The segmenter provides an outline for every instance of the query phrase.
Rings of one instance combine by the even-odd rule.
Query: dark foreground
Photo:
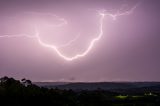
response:
[[[0,79],[0,106],[30,106],[32,105],[37,106],[41,105],[48,106],[160,106],[160,87],[159,85],[140,88],[130,89],[131,88],[126,89],[108,90],[99,89],[95,90],[79,90],[77,91],[69,89],[65,90],[66,89],[52,88],[50,89],[34,85],[30,80],[23,79],[19,81],[12,78],[4,77]]]

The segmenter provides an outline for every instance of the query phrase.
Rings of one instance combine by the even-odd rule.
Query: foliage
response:
[[[0,98],[1,102],[0,105],[3,106],[11,105],[14,106],[28,106],[33,105],[38,106],[36,105],[55,106],[141,106],[156,106],[160,105],[160,97],[158,93],[155,97],[155,95],[139,95],[135,96],[131,95],[125,95],[114,92],[108,91],[106,91],[99,89],[92,91],[86,90],[78,91],[68,90],[56,89],[58,88],[53,89],[49,89],[41,87],[39,87],[33,84],[32,83],[31,81],[26,79],[22,79],[21,81],[13,79],[14,78],[2,77],[4,78],[0,78]]]

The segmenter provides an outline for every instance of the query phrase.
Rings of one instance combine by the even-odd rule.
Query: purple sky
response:
[[[105,9],[111,13],[115,13],[116,10],[121,9],[122,12],[126,11],[134,7],[138,3],[140,3],[131,14],[120,16],[115,20],[108,16],[105,16],[103,23],[103,31],[104,33],[101,39],[97,42],[89,53],[84,57],[69,62],[58,56],[56,52],[39,44],[36,39],[21,37],[0,37],[0,77],[5,76],[14,77],[18,79],[24,78],[28,78],[34,81],[160,81],[160,29],[160,0],[86,0],[0,0],[0,36],[8,35],[13,36],[19,34],[26,34],[34,37],[34,30],[35,23],[39,30],[41,39],[49,44],[59,46],[78,36],[75,42],[69,46],[61,49],[61,52],[68,56],[74,56],[75,54],[83,52],[88,47],[90,40],[96,37],[99,30],[99,22],[100,18],[97,11]],[[66,19],[67,23],[64,27],[54,28],[51,26],[62,22],[58,19],[60,18]]]

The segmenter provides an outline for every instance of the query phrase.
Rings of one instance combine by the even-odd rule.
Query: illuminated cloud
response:
[[[159,47],[160,43],[159,38],[160,33],[159,30],[159,20],[160,0],[0,0],[0,76],[10,76],[19,79],[24,77],[36,81],[42,81],[46,80],[57,81],[61,79],[68,81],[72,76],[77,79],[73,81],[133,81],[144,81],[148,80],[151,81],[160,80],[160,69],[159,65],[160,61],[159,55],[160,51]]]
[[[114,21],[115,19],[116,21],[117,17],[125,15],[129,15],[129,14],[133,13],[133,12],[136,8],[139,5],[137,4],[129,10],[127,10],[123,12],[121,12],[121,9],[117,10],[118,11],[114,14],[112,13],[108,13],[104,10],[100,10],[99,9],[98,14],[100,18],[97,21],[98,24],[99,22],[98,29],[99,31],[97,37],[90,40],[90,41],[89,45],[85,51],[81,53],[77,53],[77,54],[71,57],[66,56],[64,53],[60,52],[59,47],[58,47],[54,45],[51,45],[47,43],[42,40],[39,34],[41,31],[39,33],[39,29],[38,29],[36,24],[35,26],[35,30],[36,34],[33,36],[25,34],[15,35],[6,35],[0,36],[0,37],[4,38],[7,37],[5,38],[17,37],[21,37],[36,38],[41,46],[42,46],[53,49],[58,55],[60,57],[64,59],[64,60],[71,61],[79,58],[82,57],[86,56],[91,50],[94,46],[96,42],[100,40],[104,33],[103,30],[104,30],[103,27],[105,17],[108,16],[113,18]],[[39,13],[29,12],[32,14],[39,14],[43,16],[44,15],[55,17],[56,17],[56,19],[62,23],[57,24],[49,25],[53,27],[59,28],[67,24],[68,23],[65,19],[61,18],[60,18],[56,15],[51,14],[47,13],[43,14]],[[63,47],[69,45],[78,38],[76,36],[76,38],[61,46],[60,47]]]

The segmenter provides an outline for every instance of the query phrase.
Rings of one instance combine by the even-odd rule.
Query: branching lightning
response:
[[[79,38],[80,34],[78,34],[75,38],[66,43],[62,45],[58,46],[58,48],[63,48],[69,46]]]
[[[7,35],[0,36],[0,38],[12,38],[23,37],[30,38],[34,38],[36,37],[28,34],[22,34],[10,35],[9,34]]]
[[[79,35],[74,39],[65,44],[62,45],[58,47],[59,46],[52,45],[45,42],[41,39],[40,34],[40,33],[37,27],[35,27],[35,34],[36,35],[32,36],[26,34],[10,35],[6,35],[0,36],[0,38],[4,38],[21,37],[33,38],[37,39],[37,40],[41,46],[52,49],[53,51],[57,53],[57,55],[67,61],[71,61],[85,56],[89,53],[96,43],[98,41],[102,38],[104,32],[103,31],[103,26],[105,17],[108,16],[112,18],[114,20],[118,19],[117,18],[117,17],[125,15],[129,15],[129,14],[133,13],[133,12],[137,7],[140,4],[136,4],[134,7],[129,10],[128,10],[124,12],[119,11],[121,10],[121,9],[116,12],[115,14],[107,12],[106,10],[102,10],[98,11],[98,14],[100,17],[98,21],[99,25],[99,32],[96,38],[91,39],[91,40],[87,49],[81,53],[77,53],[76,55],[69,57],[64,54],[65,53],[60,52],[59,48],[64,47],[65,47],[72,44],[72,43],[76,41],[79,36]],[[60,22],[61,21],[63,22],[59,24],[54,26],[55,27],[60,27],[67,24],[68,23],[65,19],[59,18]]]
[[[137,3],[136,5],[129,10],[124,12],[121,12],[121,11],[123,7],[123,6],[118,10],[117,10],[115,14],[106,13],[104,14],[113,18],[113,21],[114,19],[115,21],[118,16],[129,15],[134,12],[134,11],[140,4],[141,3]],[[108,11],[104,10],[102,11],[106,12]]]
[[[61,53],[57,47],[53,45],[49,45],[49,44],[43,42],[40,37],[39,34],[39,33],[36,29],[36,36],[38,40],[38,41],[40,44],[41,45],[45,47],[47,47],[53,49],[59,56],[68,61],[71,61],[77,59],[86,55],[87,55],[90,50],[91,50],[95,43],[97,41],[102,37],[103,33],[103,22],[105,15],[106,14],[102,13],[100,15],[101,17],[99,21],[100,25],[99,29],[100,31],[97,37],[91,40],[89,47],[82,53],[78,54],[74,55],[76,56],[70,57],[66,56],[62,53]]]

